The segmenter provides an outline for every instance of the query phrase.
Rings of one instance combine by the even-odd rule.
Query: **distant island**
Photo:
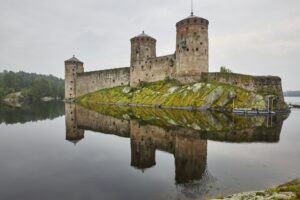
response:
[[[4,70],[3,72],[0,72],[0,100],[7,103],[16,105],[25,102],[34,102],[43,100],[45,101],[55,99],[64,99],[64,80],[56,77],[52,75],[44,75],[33,73],[27,73],[22,71],[16,72],[8,71]]]
[[[286,91],[284,92],[284,96],[289,97],[300,97],[300,90],[296,90],[298,91]]]

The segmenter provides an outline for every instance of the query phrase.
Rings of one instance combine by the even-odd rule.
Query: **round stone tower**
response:
[[[144,33],[144,30],[141,34],[133,38],[129,41],[131,41],[131,52],[130,73],[131,76],[130,79],[130,85],[134,86],[134,85],[138,84],[139,80],[139,76],[141,79],[143,76],[143,71],[145,70],[145,66],[147,59],[156,57],[156,39]]]
[[[76,83],[77,73],[85,72],[84,71],[83,62],[82,62],[79,60],[73,55],[73,57],[65,61],[65,98],[66,100],[76,98]]]
[[[195,81],[199,79],[202,72],[208,72],[208,60],[209,45],[208,38],[208,27],[209,21],[203,18],[192,15],[180,21],[176,25],[176,31],[177,29],[176,38],[176,75],[178,79],[182,82],[191,82]]]
[[[142,61],[144,61],[148,58],[151,58],[156,57],[156,40],[150,36],[146,35],[143,30],[142,34],[139,35],[131,39],[131,66]]]

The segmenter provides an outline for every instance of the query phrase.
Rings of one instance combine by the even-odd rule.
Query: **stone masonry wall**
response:
[[[76,98],[77,97],[76,90],[77,85],[76,84],[77,77],[77,73],[81,73],[84,71],[83,64],[84,63],[78,62],[66,61],[65,64],[65,98],[68,99]]]
[[[264,93],[270,93],[276,95],[278,98],[275,103],[277,108],[281,108],[285,105],[281,82],[281,78],[276,76],[254,76],[232,73],[221,73],[215,72],[217,73],[202,73],[201,76],[201,81],[206,82],[213,82],[229,84],[235,86],[240,87],[247,90],[255,92]]]
[[[174,55],[161,56],[163,57],[148,58],[146,61],[143,61],[139,64],[134,65],[136,66],[131,66],[131,75],[130,85],[134,87],[138,85],[141,81],[148,82],[153,82],[165,79],[167,76],[172,77],[174,74],[175,70],[174,61],[175,60]]]
[[[129,66],[124,68],[120,68],[105,70],[95,71],[80,73],[77,74],[76,85],[76,96],[79,97],[86,94],[97,91],[101,89],[116,87],[116,86],[129,85],[130,79],[130,70]]]
[[[178,80],[183,83],[189,83],[195,80],[190,78],[197,75],[200,76],[202,72],[208,72],[208,68],[209,64],[208,62],[209,54],[208,27],[209,22],[205,19],[197,17],[190,17],[180,21],[176,25],[176,75]]]

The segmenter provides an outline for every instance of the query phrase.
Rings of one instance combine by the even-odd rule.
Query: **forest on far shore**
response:
[[[3,72],[0,72],[0,99],[4,98],[8,95],[13,93],[20,92],[24,98],[24,102],[25,101],[31,102],[40,100],[43,97],[50,97],[59,98],[63,99],[64,95],[64,80],[56,77],[52,75],[44,75],[33,73],[27,73],[22,71],[16,72],[8,71],[4,70]]]

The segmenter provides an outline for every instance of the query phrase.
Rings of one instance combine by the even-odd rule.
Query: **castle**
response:
[[[208,20],[192,15],[180,21],[176,25],[176,50],[174,54],[158,57],[156,55],[156,39],[144,33],[132,38],[131,40],[131,54],[130,67],[119,68],[89,72],[84,72],[83,63],[74,56],[70,59],[65,61],[65,98],[70,99],[78,97],[88,93],[96,91],[101,89],[114,87],[124,85],[137,86],[141,82],[153,82],[165,79],[167,77],[174,78],[183,83],[188,83],[198,81],[202,72],[208,72],[208,54],[209,50],[208,33]]]
[[[174,54],[158,57],[156,55],[156,39],[148,35],[143,32],[130,40],[131,44],[131,52],[130,67],[118,68],[96,71],[84,72],[83,62],[74,57],[65,61],[65,99],[70,100],[92,92],[107,88],[126,85],[133,87],[137,86],[141,82],[154,82],[168,78],[172,78],[177,80],[184,84],[192,83],[197,81],[206,82],[214,82],[233,85],[250,91],[271,94],[272,101],[275,109],[281,109],[285,106],[280,77],[273,76],[253,76],[230,73],[209,73],[209,50],[208,29],[209,21],[203,18],[194,16],[192,12],[190,16],[176,23],[176,49]]]

